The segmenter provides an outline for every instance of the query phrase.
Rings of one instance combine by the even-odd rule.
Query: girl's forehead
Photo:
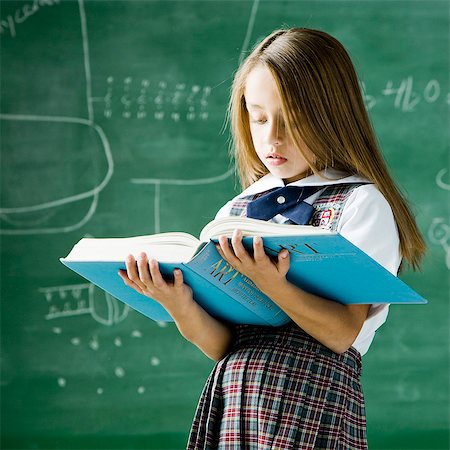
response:
[[[249,72],[246,79],[246,87],[250,85],[259,84],[263,83],[264,84],[272,84],[270,83],[276,84],[270,71],[266,66],[258,65]]]
[[[247,77],[244,91],[244,95],[247,107],[251,107],[257,109],[264,109],[270,106],[279,105],[281,104],[281,100],[276,83],[269,69],[263,66],[258,66],[250,72]]]

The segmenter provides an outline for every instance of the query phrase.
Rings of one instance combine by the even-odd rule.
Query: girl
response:
[[[310,224],[336,230],[396,275],[403,257],[416,270],[426,248],[412,215],[389,174],[378,147],[362,98],[355,70],[346,51],[336,39],[321,31],[296,28],[275,31],[254,48],[235,75],[229,108],[238,170],[244,191],[221,209],[217,216],[242,215],[284,223]],[[289,267],[289,253],[283,249],[275,262],[264,253],[262,238],[254,237],[254,251],[251,255],[243,248],[241,232],[236,229],[230,244],[222,235],[217,249],[227,261],[251,280],[292,318],[292,323],[277,328],[223,323],[210,316],[193,299],[191,289],[183,283],[181,271],[175,270],[173,283],[165,281],[160,274],[157,262],[143,254],[136,260],[130,255],[127,260],[127,272],[120,273],[125,283],[141,293],[159,301],[173,317],[181,334],[217,362],[208,380],[199,402],[188,443],[188,449],[367,449],[364,401],[360,385],[361,355],[366,353],[379,326],[387,319],[388,305],[343,305],[309,293],[291,284],[285,277]]]

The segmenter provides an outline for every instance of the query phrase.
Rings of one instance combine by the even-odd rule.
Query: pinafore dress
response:
[[[245,325],[233,325],[233,344],[229,353],[215,365],[202,392],[192,426],[187,446],[187,450],[302,450],[317,449],[362,450],[367,448],[364,399],[360,383],[361,369],[361,354],[352,347],[343,354],[334,353],[305,332],[293,322],[280,327]],[[314,213],[309,224],[336,230],[345,203],[351,193],[359,184],[329,185],[314,202]],[[258,197],[253,195],[246,198],[241,198],[232,205],[231,215],[246,216],[246,204]]]

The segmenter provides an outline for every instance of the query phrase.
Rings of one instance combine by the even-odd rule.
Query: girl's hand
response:
[[[290,266],[289,253],[285,248],[279,253],[276,262],[265,253],[262,237],[253,237],[253,256],[249,254],[242,244],[242,232],[236,228],[233,234],[231,241],[232,246],[230,247],[227,236],[219,236],[219,243],[216,247],[222,257],[238,271],[252,280],[260,290],[270,297],[270,293],[280,287],[280,283],[287,283],[286,275]]]
[[[137,261],[131,254],[126,259],[126,270],[120,270],[119,274],[125,284],[140,293],[155,300],[161,304],[169,311],[185,306],[193,300],[192,291],[190,287],[183,282],[183,276],[180,269],[174,269],[174,282],[164,280],[160,271],[158,263],[155,259],[148,260],[146,253],[141,253]]]
[[[191,288],[183,282],[183,276],[180,269],[174,269],[174,282],[164,280],[160,271],[158,263],[155,259],[148,260],[146,253],[141,253],[137,261],[131,254],[126,259],[126,270],[120,270],[119,274],[125,284],[138,292],[155,300],[161,304],[173,318],[181,334],[200,349],[209,357],[217,361],[221,359],[228,351],[232,341],[232,331],[227,325],[212,317],[198,304],[194,301]]]

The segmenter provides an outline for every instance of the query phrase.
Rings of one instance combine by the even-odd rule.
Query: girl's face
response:
[[[258,156],[262,162],[273,175],[284,180],[285,184],[296,181],[304,177],[309,170],[309,166],[288,135],[282,116],[281,105],[281,100],[276,83],[269,69],[261,65],[252,70],[247,78],[244,95],[247,109],[249,114],[250,129],[254,147]]]

